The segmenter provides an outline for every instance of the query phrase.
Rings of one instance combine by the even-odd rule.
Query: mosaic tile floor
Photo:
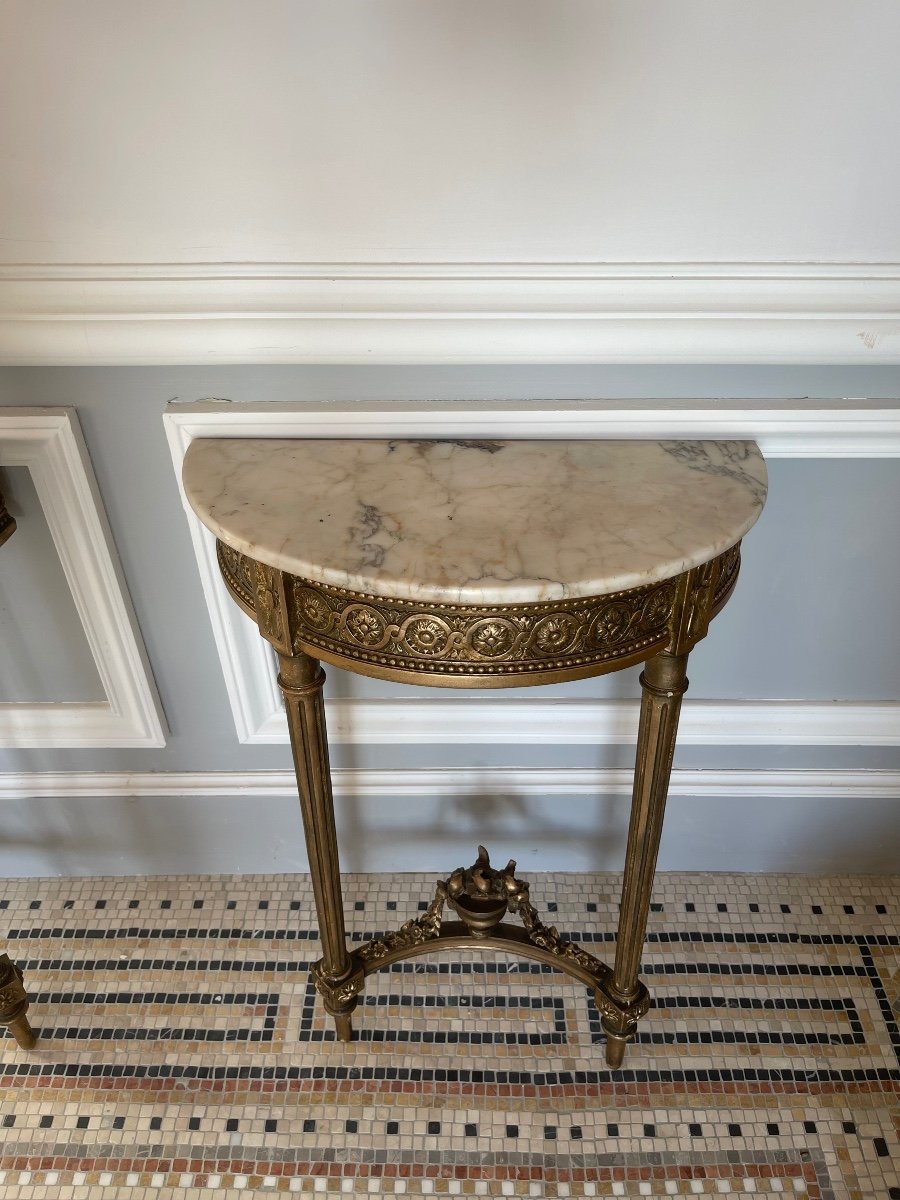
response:
[[[591,1196],[807,1196],[810,1200],[900,1198],[897,1131],[898,1027],[890,1007],[900,984],[899,880],[781,876],[667,875],[657,879],[644,972],[655,1002],[620,1072],[606,1070],[597,1013],[587,988],[539,964],[471,952],[463,961],[435,956],[397,965],[370,979],[352,1045],[338,1044],[312,992],[308,971],[317,949],[310,890],[305,876],[34,880],[0,882],[0,923],[9,953],[25,970],[39,1046],[26,1054],[8,1039],[0,1045],[0,1198],[10,1198],[271,1196],[279,1192],[382,1195]],[[609,957],[617,912],[615,875],[532,878],[532,897],[561,929]],[[396,927],[431,899],[433,876],[346,876],[348,922],[358,938]]]

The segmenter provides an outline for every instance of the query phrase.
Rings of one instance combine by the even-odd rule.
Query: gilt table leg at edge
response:
[[[317,660],[301,652],[294,655],[279,654],[279,685],[285,701],[323,955],[314,969],[316,985],[326,1009],[334,1018],[338,1038],[347,1042],[352,1037],[351,1014],[356,1005],[362,982],[362,970],[355,968],[347,948],[324,707],[322,692],[326,675]]]
[[[24,988],[22,972],[5,953],[0,955],[0,1026],[6,1026],[19,1047],[27,1050],[33,1048],[36,1042],[36,1037],[27,1019],[28,999]]]

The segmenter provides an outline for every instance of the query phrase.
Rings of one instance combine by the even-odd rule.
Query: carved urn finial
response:
[[[528,893],[528,883],[515,878],[515,861],[511,859],[501,872],[492,868],[487,850],[479,845],[477,861],[468,869],[459,868],[450,877],[446,884],[448,901],[472,934],[488,933],[498,925],[507,912],[515,912]]]

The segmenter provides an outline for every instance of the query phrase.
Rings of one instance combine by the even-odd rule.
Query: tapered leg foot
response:
[[[5,953],[0,958],[0,1024],[8,1027],[17,1044],[24,1049],[31,1049],[35,1044],[36,1038],[27,1019],[28,999],[24,988],[22,972]]]
[[[628,1036],[622,1036],[610,1033],[606,1031],[607,1040],[606,1045],[606,1062],[610,1069],[617,1069],[621,1067],[623,1063],[626,1047],[630,1039]]]
[[[36,1043],[36,1037],[26,1017],[22,1016],[9,1023],[8,1030],[20,1048],[27,1050],[32,1049]]]
[[[352,1022],[351,1014],[334,1015],[335,1028],[337,1037],[340,1041],[347,1042],[351,1041],[353,1037]]]

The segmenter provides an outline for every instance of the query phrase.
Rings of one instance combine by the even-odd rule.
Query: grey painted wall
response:
[[[4,554],[0,570],[0,646],[2,650],[2,669],[0,673],[0,702],[104,700],[103,687],[28,469],[24,467],[0,468],[0,487],[8,510],[17,519],[17,535],[4,544]]]
[[[0,751],[0,771],[193,771],[283,769],[291,765],[287,746],[240,746],[236,738],[161,420],[167,402],[215,398],[242,401],[625,397],[900,397],[900,368],[528,368],[187,367],[181,368],[9,368],[0,370],[0,405],[75,406],[79,415],[172,734],[165,749]],[[893,699],[900,695],[900,638],[895,606],[900,590],[900,463],[896,460],[775,460],[770,465],[770,499],[762,520],[745,542],[745,566],[737,593],[691,661],[691,698]],[[290,800],[173,799],[7,800],[1,809],[0,869],[8,873],[59,873],[303,869],[298,815]],[[483,804],[437,802],[422,800],[345,801],[339,806],[346,862],[351,868],[442,869],[470,856],[472,841],[489,828],[499,855],[509,853],[548,869],[601,869],[621,863],[627,805],[620,800],[486,798]],[[851,804],[824,797],[786,802],[678,798],[671,803],[660,865],[674,869],[884,870],[898,865],[896,803],[866,798]],[[6,640],[0,665],[0,699],[94,697],[98,682],[64,590],[52,583],[56,571],[33,495],[15,471],[2,475],[34,536],[16,536],[0,557],[0,630]],[[334,747],[334,765],[383,767],[472,766],[627,766],[628,747],[552,746],[400,746]],[[900,768],[900,749],[883,747],[683,747],[675,765],[702,768]],[[552,695],[637,695],[637,671],[548,691]],[[409,690],[332,672],[328,689],[342,696],[387,695]],[[45,594],[34,604],[22,606],[22,581]],[[45,634],[47,611],[54,612],[52,637]]]

